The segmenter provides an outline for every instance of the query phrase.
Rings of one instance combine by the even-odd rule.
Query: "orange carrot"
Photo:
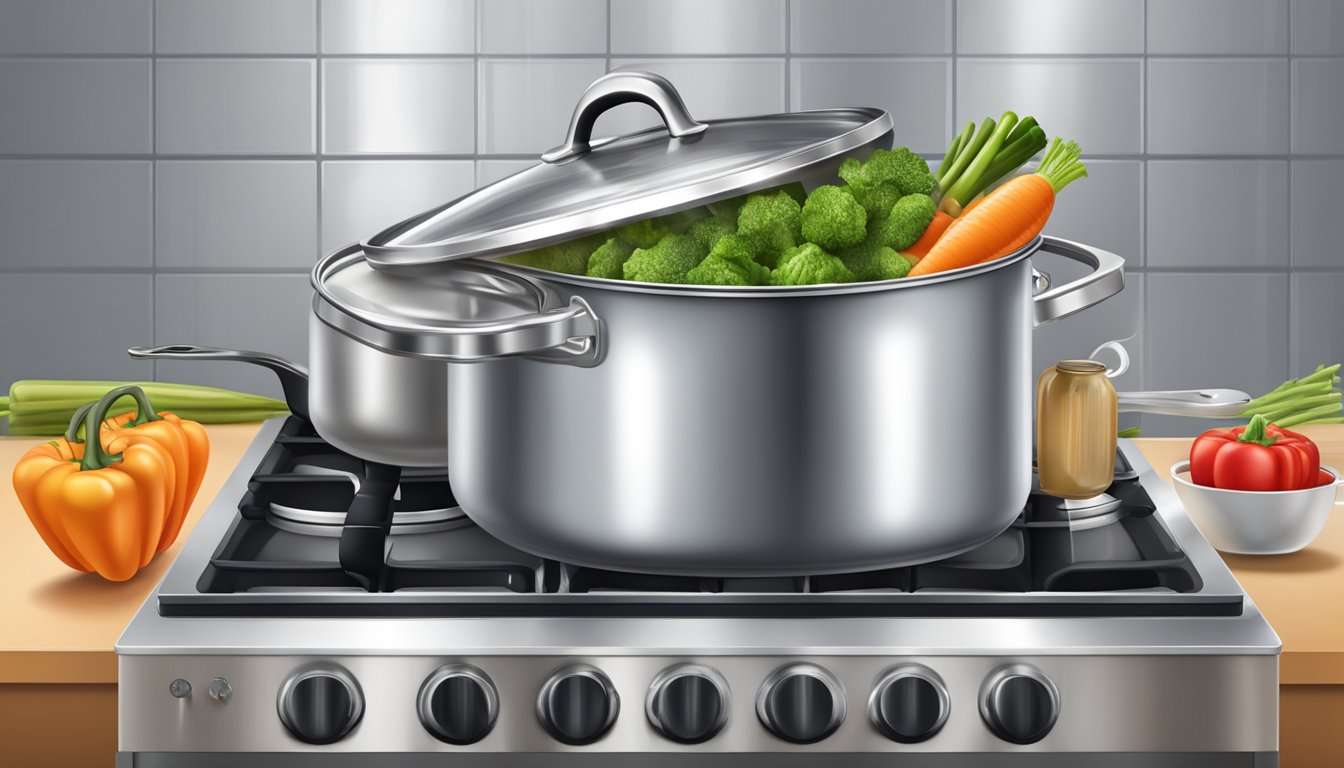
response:
[[[954,221],[952,217],[946,213],[941,211],[936,213],[932,221],[918,240],[903,252],[907,256],[924,257],[932,247]]]
[[[1086,169],[1078,159],[1080,151],[1074,142],[1063,143],[1057,138],[1045,155],[1037,172],[1014,177],[989,194],[971,210],[965,211],[909,273],[909,278],[973,265],[1016,250],[1040,233],[1052,210],[1056,194],[1069,183],[1086,175]]]

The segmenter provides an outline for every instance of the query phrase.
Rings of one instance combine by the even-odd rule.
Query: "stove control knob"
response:
[[[475,743],[486,737],[494,727],[499,708],[497,691],[491,680],[480,669],[464,664],[452,664],[440,668],[422,683],[418,698],[418,713],[423,726],[435,737],[449,744],[464,745]]]
[[[1060,697],[1054,685],[1040,670],[1025,664],[1012,664],[998,668],[986,678],[980,692],[980,710],[983,719],[993,733],[1003,740],[1018,744],[1030,744],[1042,740],[1053,728],[1060,713]]]
[[[610,730],[619,712],[619,697],[609,678],[596,668],[585,664],[574,664],[558,670],[548,679],[539,692],[537,703],[537,715],[544,729],[556,740],[571,745],[586,745],[597,741]]]
[[[302,669],[290,677],[281,687],[277,703],[280,719],[289,732],[299,740],[312,744],[329,744],[338,741],[349,733],[359,722],[363,715],[364,705],[362,690],[354,678],[344,668],[323,666]]]
[[[822,668],[811,664],[799,663],[784,666],[774,671],[761,686],[756,703],[757,715],[762,724],[776,737],[795,743],[804,744],[819,742],[834,733],[846,716],[845,692],[842,685],[832,674]]]
[[[719,733],[727,722],[728,712],[728,685],[718,672],[711,668],[693,664],[681,664],[664,670],[652,681],[646,701],[646,714],[652,726],[668,739],[681,743],[694,744],[707,741]]]
[[[931,670],[921,665],[909,664],[891,669],[880,678],[870,697],[868,711],[871,722],[889,739],[902,743],[918,743],[933,737],[944,725],[950,712],[949,697],[941,678]]]

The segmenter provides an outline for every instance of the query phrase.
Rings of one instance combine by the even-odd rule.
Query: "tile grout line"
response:
[[[322,21],[322,12],[323,0],[315,0],[314,30],[315,73],[314,78],[314,123],[315,197],[316,213],[315,252],[312,256],[314,263],[322,257],[324,249],[323,236],[325,215],[323,205],[324,166],[322,153],[324,149],[324,120],[323,115],[325,100],[323,89],[325,81],[323,68]]]
[[[157,56],[158,52],[157,29],[157,20],[159,0],[153,0],[150,9],[151,58],[150,63],[150,149],[151,153],[150,168],[151,172],[150,189],[150,237],[152,270],[149,277],[150,297],[149,305],[150,339],[155,346],[159,344],[157,329],[158,299],[157,284],[159,246],[157,229],[158,213],[157,106]],[[158,359],[150,359],[150,380],[159,381]]]

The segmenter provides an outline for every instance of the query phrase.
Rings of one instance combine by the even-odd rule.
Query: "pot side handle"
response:
[[[1113,253],[1071,241],[1045,236],[1038,251],[1059,255],[1093,268],[1088,275],[1068,283],[1050,288],[1034,297],[1033,324],[1037,327],[1084,310],[1120,292],[1124,286],[1124,260]]]
[[[582,95],[574,111],[564,143],[542,154],[540,159],[552,165],[586,153],[591,149],[592,131],[599,116],[607,110],[624,103],[636,102],[648,104],[658,112],[672,137],[679,138],[696,135],[705,131],[708,125],[696,121],[691,117],[684,102],[675,87],[665,78],[654,73],[635,71],[620,71],[610,73],[593,82]]]

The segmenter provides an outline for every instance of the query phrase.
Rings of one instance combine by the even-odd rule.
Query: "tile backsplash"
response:
[[[860,104],[886,107],[897,123],[897,140],[936,160],[960,125],[1012,108],[1083,144],[1092,176],[1063,194],[1048,231],[1115,251],[1128,260],[1128,286],[1121,297],[1036,332],[1035,367],[1088,353],[1102,341],[1127,337],[1134,368],[1117,382],[1124,389],[1236,387],[1257,393],[1322,361],[1344,359],[1344,252],[1332,226],[1344,201],[1344,0],[382,0],[0,0],[0,323],[0,387],[17,378],[164,378],[279,393],[268,373],[226,365],[132,361],[123,349],[134,344],[184,342],[257,348],[304,359],[310,294],[305,273],[317,257],[395,221],[525,168],[562,137],[574,103],[588,82],[613,68],[636,67],[664,73],[679,86],[693,114],[704,118]],[[627,104],[599,120],[598,134],[653,125],[651,110]],[[1146,434],[1189,433],[1203,424],[1145,416]],[[1042,259],[1040,266],[1063,280],[1072,273]]]

